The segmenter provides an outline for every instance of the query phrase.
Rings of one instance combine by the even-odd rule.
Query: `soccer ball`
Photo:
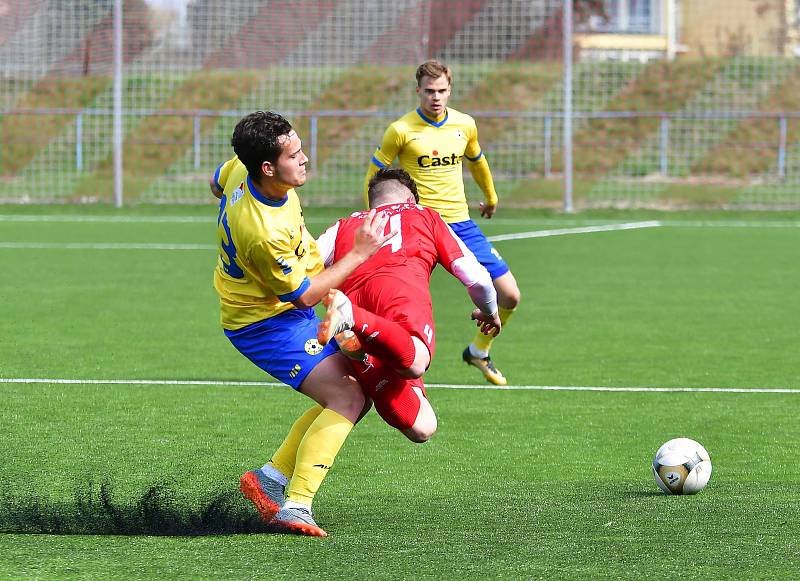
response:
[[[709,455],[705,448],[698,442],[688,438],[683,437],[669,440],[658,449],[652,464],[653,475],[657,485],[665,494],[672,495],[694,494],[700,491],[708,484],[712,471],[712,467]]]

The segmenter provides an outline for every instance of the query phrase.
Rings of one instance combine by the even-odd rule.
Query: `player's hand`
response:
[[[495,338],[501,332],[501,323],[498,312],[496,312],[492,315],[487,315],[477,308],[472,311],[471,319],[477,321],[477,325],[483,335],[490,335]]]
[[[377,252],[385,242],[398,234],[399,230],[393,230],[388,233],[384,233],[385,227],[390,217],[383,212],[378,212],[374,209],[371,209],[355,233],[355,237],[353,250],[357,253],[365,260]]]
[[[494,214],[495,214],[497,206],[488,204],[482,201],[479,206],[481,216],[487,219],[491,219]]]

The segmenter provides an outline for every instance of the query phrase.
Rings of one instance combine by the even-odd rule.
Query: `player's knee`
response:
[[[313,399],[322,406],[338,413],[355,424],[364,412],[367,400],[358,382],[349,375],[349,370],[342,356],[337,355],[326,359],[316,367],[301,385],[301,391]]]
[[[406,368],[403,373],[404,376],[409,378],[416,379],[422,377],[429,367],[431,358],[430,353],[427,347],[418,337],[412,337],[415,347],[415,355],[414,360],[410,367]]]
[[[404,432],[404,433],[409,440],[414,443],[425,443],[431,438],[433,434],[428,432],[420,432],[410,429]]]
[[[354,390],[346,389],[330,395],[327,400],[323,405],[327,408],[333,410],[355,423],[365,415],[366,398],[360,388]]]
[[[516,309],[519,304],[521,299],[521,295],[518,289],[516,291],[507,295],[501,300],[498,297],[498,301],[503,308],[510,310]]]
[[[365,405],[365,399],[363,395],[353,394],[349,395],[341,394],[332,395],[319,403],[324,407],[335,411],[355,424],[362,416]]]
[[[402,375],[408,378],[413,379],[417,379],[423,376],[426,370],[427,366],[423,364],[418,364],[415,360],[415,363],[410,367],[404,370]]]
[[[429,440],[435,433],[438,426],[438,422],[435,413],[427,400],[422,398],[420,408],[417,417],[412,426],[408,429],[403,431],[404,435],[410,440],[415,443],[423,443]]]
[[[429,419],[426,418],[423,422],[418,421],[410,428],[404,431],[404,435],[411,441],[415,443],[424,443],[431,439],[437,429],[437,422],[435,416]]]
[[[517,284],[510,272],[495,280],[498,304],[504,309],[513,310],[519,305],[521,298],[521,293]]]
[[[365,397],[365,402],[359,415],[355,423],[357,423],[363,419],[371,409],[373,405],[373,401],[369,398]]]

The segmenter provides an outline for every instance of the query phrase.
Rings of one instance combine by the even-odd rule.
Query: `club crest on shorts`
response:
[[[307,340],[304,347],[306,352],[310,355],[317,355],[323,350],[323,346],[321,345],[315,337],[311,339]]]

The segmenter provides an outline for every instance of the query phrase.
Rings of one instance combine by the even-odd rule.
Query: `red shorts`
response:
[[[404,430],[412,427],[418,415],[421,403],[420,397],[427,397],[422,379],[409,379],[401,376],[382,361],[370,356],[367,364],[353,361],[353,369],[365,395],[373,400],[377,412],[389,425],[399,430]]]
[[[347,295],[353,303],[373,313],[397,323],[407,330],[411,335],[419,338],[427,347],[432,359],[435,351],[435,329],[433,320],[431,299],[429,293],[423,294],[408,285],[404,285],[402,280],[388,277],[377,277],[368,284],[352,291],[346,291]]]

